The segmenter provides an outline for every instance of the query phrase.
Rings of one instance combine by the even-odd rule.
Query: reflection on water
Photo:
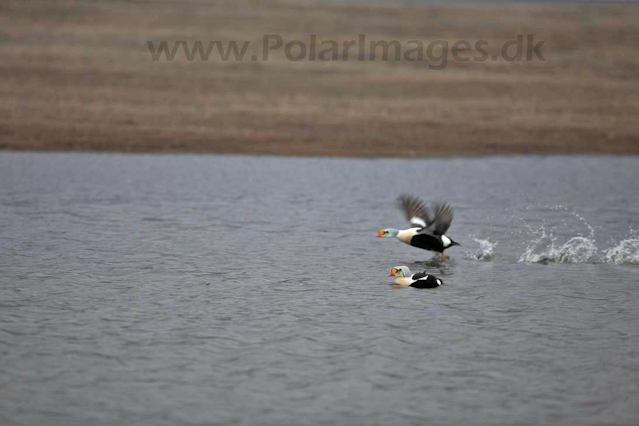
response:
[[[639,367],[637,282],[639,202],[634,191],[639,173],[638,158],[596,157],[523,157],[444,160],[366,160],[207,156],[148,156],[0,153],[0,423],[17,424],[382,424],[634,424],[639,413],[634,405]],[[405,224],[394,199],[404,191],[432,200],[448,200],[457,210],[449,235],[463,246],[450,249],[446,261],[395,241],[374,239],[377,229]],[[427,270],[447,283],[436,290],[393,289],[387,271],[394,265],[408,265],[413,272]]]

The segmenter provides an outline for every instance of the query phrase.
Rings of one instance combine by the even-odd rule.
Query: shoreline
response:
[[[133,156],[219,156],[242,157],[270,157],[314,159],[312,158],[329,159],[381,160],[385,159],[396,160],[472,159],[491,158],[501,157],[505,158],[514,157],[617,157],[621,158],[634,157],[639,157],[639,152],[625,153],[597,152],[509,152],[499,151],[479,153],[457,153],[432,155],[396,156],[389,155],[383,156],[373,156],[326,154],[303,154],[281,153],[258,153],[236,152],[194,151],[129,151],[107,150],[87,150],[39,149],[12,149],[0,148],[0,153],[21,154],[49,154],[110,155]]]

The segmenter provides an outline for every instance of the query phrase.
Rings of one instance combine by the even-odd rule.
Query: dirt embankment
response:
[[[3,55],[0,65],[0,149],[125,151],[130,152],[196,152],[348,156],[406,156],[477,155],[495,153],[639,153],[639,58],[636,45],[639,34],[639,6],[627,4],[527,4],[488,6],[376,7],[300,6],[300,2],[207,2],[196,0],[71,2],[59,0],[27,1],[0,4],[0,43]],[[243,60],[222,61],[216,43],[208,60],[189,60],[180,48],[173,60],[153,60],[146,41],[175,43],[182,40],[188,43],[218,41],[226,49],[230,41],[250,42]],[[354,49],[348,60],[342,60],[344,41],[357,40],[361,33],[370,41],[398,41],[402,50],[398,59],[389,47],[388,60],[378,58],[360,61]],[[540,50],[546,61],[538,59],[507,61],[500,48],[521,34],[545,41]],[[339,51],[327,53],[331,60],[309,60],[312,34],[317,35],[317,50],[337,42]],[[280,35],[284,46],[271,52],[268,61],[262,60],[263,34]],[[308,49],[304,60],[287,60],[286,44],[297,39]],[[451,49],[455,41],[468,41],[472,51],[456,56],[472,60],[456,60]],[[485,39],[486,60],[477,60],[476,43]],[[424,60],[406,50],[419,45],[411,40],[422,42]],[[300,43],[288,49],[289,58],[300,56]],[[443,43],[448,43],[447,63],[441,68]]]

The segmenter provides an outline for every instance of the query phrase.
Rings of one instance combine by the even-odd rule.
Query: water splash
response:
[[[630,237],[622,240],[614,246],[602,252],[597,248],[593,229],[582,216],[575,213],[572,214],[583,222],[589,230],[589,236],[578,235],[570,238],[564,243],[559,245],[554,234],[554,229],[547,231],[544,225],[536,230],[529,230],[534,235],[528,246],[519,259],[518,263],[538,263],[547,264],[551,262],[570,263],[601,263],[624,264],[639,264],[639,239],[632,230]]]
[[[537,230],[532,233],[538,237],[533,239],[523,254],[519,258],[519,263],[541,263],[546,264],[551,262],[570,263],[597,263],[601,261],[596,245],[594,236],[595,232],[593,227],[580,215],[574,212],[569,212],[586,226],[589,232],[587,236],[580,235],[572,237],[561,245],[557,245],[557,241],[552,229],[548,233],[543,225]]]
[[[605,250],[603,259],[606,263],[619,264],[639,264],[639,237],[635,237],[634,232],[631,232],[631,237],[621,241],[615,246]]]
[[[556,260],[556,255],[557,251],[555,247],[556,239],[551,230],[547,233],[544,224],[540,228],[531,232],[535,235],[528,246],[525,251],[520,257],[518,261],[520,263],[541,263],[545,264]]]
[[[597,247],[596,247],[594,238],[588,237],[577,236],[571,238],[556,250],[556,258],[558,262],[565,263],[597,263],[599,260]]]
[[[492,242],[487,239],[483,239],[472,237],[473,240],[479,244],[479,248],[474,252],[465,252],[464,258],[471,260],[488,261],[493,260],[494,249],[498,242]]]

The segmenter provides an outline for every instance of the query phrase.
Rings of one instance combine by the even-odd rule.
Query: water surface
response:
[[[217,156],[150,156],[0,153],[0,420],[3,424],[116,425],[291,425],[588,424],[633,425],[639,415],[639,305],[636,294],[639,281],[639,196],[639,157],[527,157],[414,160],[385,159],[365,160]],[[405,226],[394,200],[402,192],[452,203],[457,212],[449,235],[464,246],[450,249],[450,261],[431,260],[432,254],[392,241],[373,238],[379,228]],[[447,285],[435,290],[393,289],[387,277],[390,267],[403,264],[438,275]]]

